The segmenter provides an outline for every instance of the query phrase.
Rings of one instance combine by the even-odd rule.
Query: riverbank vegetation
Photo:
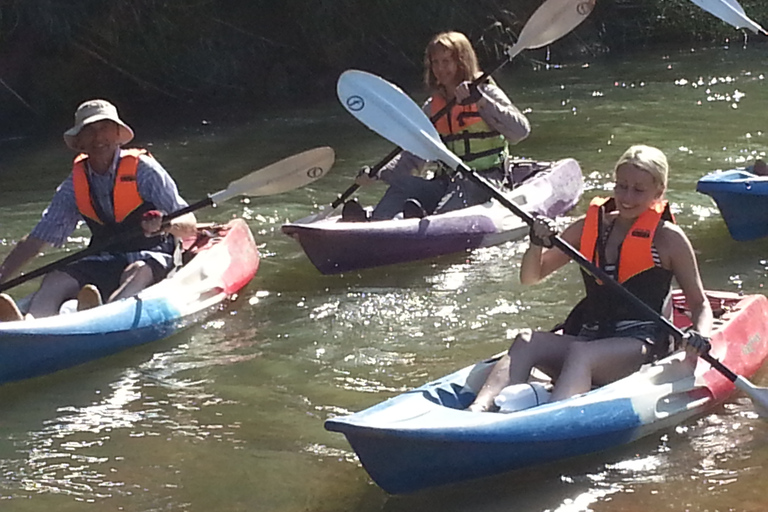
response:
[[[7,125],[18,126],[18,118],[40,123],[70,113],[82,99],[104,95],[120,104],[186,106],[217,104],[254,107],[283,101],[306,102],[331,94],[338,74],[348,68],[367,69],[395,80],[412,81],[420,74],[423,47],[433,33],[451,28],[466,32],[477,44],[482,60],[494,62],[501,48],[513,42],[530,14],[541,4],[540,0],[418,0],[334,0],[110,0],[6,0],[0,4],[0,116]],[[547,58],[562,61],[579,55],[609,52],[618,53],[655,43],[703,44],[745,39],[745,35],[685,0],[600,0],[587,22],[546,51],[528,52],[515,65]],[[762,0],[741,0],[747,12],[759,22],[768,23],[768,5]]]

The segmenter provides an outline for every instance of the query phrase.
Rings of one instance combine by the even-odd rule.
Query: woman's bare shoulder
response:
[[[581,216],[575,220],[565,228],[564,232],[575,232],[580,235],[584,227],[585,221],[585,216]]]
[[[688,237],[680,226],[671,222],[664,221],[657,231],[654,238],[654,242],[659,250],[673,252],[682,251],[689,251],[691,247]]]
[[[562,233],[562,238],[569,243],[575,247],[578,248],[582,233],[584,225],[585,217],[583,216],[573,222],[564,229]]]

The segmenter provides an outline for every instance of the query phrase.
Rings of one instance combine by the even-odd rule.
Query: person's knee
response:
[[[70,294],[76,294],[79,289],[79,284],[77,280],[65,272],[59,271],[54,271],[45,275],[41,283],[40,290],[43,294],[51,294],[55,293],[64,296]]]
[[[519,354],[525,351],[530,350],[533,342],[533,332],[529,329],[523,329],[516,335],[512,343],[507,352],[510,356]]]
[[[139,282],[147,284],[151,284],[154,280],[152,269],[145,261],[138,261],[128,265],[124,270],[121,277],[121,282],[124,282],[128,280]]]

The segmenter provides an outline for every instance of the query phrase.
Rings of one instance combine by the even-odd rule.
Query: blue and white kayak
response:
[[[684,360],[684,353],[679,352],[655,363],[647,365],[628,377],[572,398],[511,413],[471,412],[466,410],[495,364],[496,358],[481,362],[349,416],[329,418],[325,423],[326,429],[344,434],[372,479],[387,492],[396,494],[490,475],[620,446],[704,413],[734,393],[734,385],[701,359],[693,373]],[[712,355],[738,374],[749,377],[758,370],[768,355],[768,299],[762,295],[741,297],[735,294],[708,292],[716,317],[712,340]],[[683,296],[675,295],[675,324],[681,328],[690,326]]]
[[[199,321],[212,312],[226,299],[234,295],[249,282],[256,273],[259,263],[259,254],[249,227],[242,219],[235,219],[226,225],[209,227],[199,230],[197,241],[184,255],[189,261],[172,276],[144,290],[134,297],[117,301],[84,311],[31,320],[0,323],[0,384],[50,373],[112,354],[130,347],[165,338]]]
[[[732,238],[738,241],[746,241],[768,236],[768,177],[755,175],[747,169],[735,169],[710,173],[700,179],[697,184],[697,191],[711,196],[718,207]]]

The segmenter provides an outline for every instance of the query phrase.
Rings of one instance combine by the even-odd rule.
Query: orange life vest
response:
[[[435,122],[435,126],[446,146],[464,161],[468,166],[480,171],[486,170],[501,166],[508,155],[508,144],[505,138],[497,131],[491,128],[481,117],[476,103],[465,105],[455,104],[448,113],[442,116]],[[434,95],[430,103],[430,109],[432,118],[447,105],[446,101],[441,95]]]
[[[671,288],[672,272],[656,264],[653,259],[652,247],[655,233],[662,220],[674,221],[665,200],[642,213],[635,222],[626,236],[620,248],[617,272],[619,281],[624,287],[654,310],[660,313]],[[576,335],[584,325],[598,325],[602,337],[610,337],[612,328],[620,321],[646,319],[638,317],[638,309],[621,294],[604,285],[590,274],[582,270],[586,296],[571,312],[562,326],[565,333]],[[599,267],[604,269],[607,262],[601,260],[600,254],[604,251],[601,236],[604,212],[614,207],[614,199],[595,198],[590,204],[584,224],[580,244],[580,252]],[[662,344],[654,349],[664,353],[668,346],[662,340]]]
[[[144,202],[138,190],[136,175],[140,155],[147,154],[147,150],[135,149],[122,149],[113,190],[113,204],[114,222],[119,223],[123,221]],[[98,216],[92,202],[85,163],[88,157],[86,154],[80,154],[75,158],[72,171],[75,196],[78,209],[83,216],[100,224],[105,224],[105,221]]]
[[[476,123],[483,121],[479,113],[477,103],[472,103],[467,105],[454,104],[448,113],[440,117],[434,124],[438,131],[442,135],[449,135],[463,130]],[[430,106],[432,116],[446,107],[447,102],[441,95],[436,95],[431,98]]]
[[[667,208],[669,203],[665,200],[657,202],[636,219],[622,243],[618,264],[618,280],[622,283],[634,276],[655,266],[651,249],[655,233],[664,212]],[[600,223],[598,218],[601,214],[601,207],[610,200],[605,198],[594,198],[591,202],[584,223],[580,244],[580,252],[598,266],[602,266],[606,262],[599,262],[599,253],[595,249],[600,232],[598,232]]]
[[[138,191],[137,172],[140,155],[150,155],[146,150],[134,149],[122,149],[112,192],[114,221],[108,217],[108,212],[102,211],[94,205],[86,167],[87,155],[83,154],[77,156],[73,164],[72,177],[77,208],[84,218],[92,233],[90,246],[104,245],[110,252],[119,253],[139,251],[152,251],[172,254],[175,248],[173,237],[166,234],[149,237],[132,235],[139,231],[143,213],[156,208],[154,204],[143,199]],[[102,218],[99,213],[106,217]]]

